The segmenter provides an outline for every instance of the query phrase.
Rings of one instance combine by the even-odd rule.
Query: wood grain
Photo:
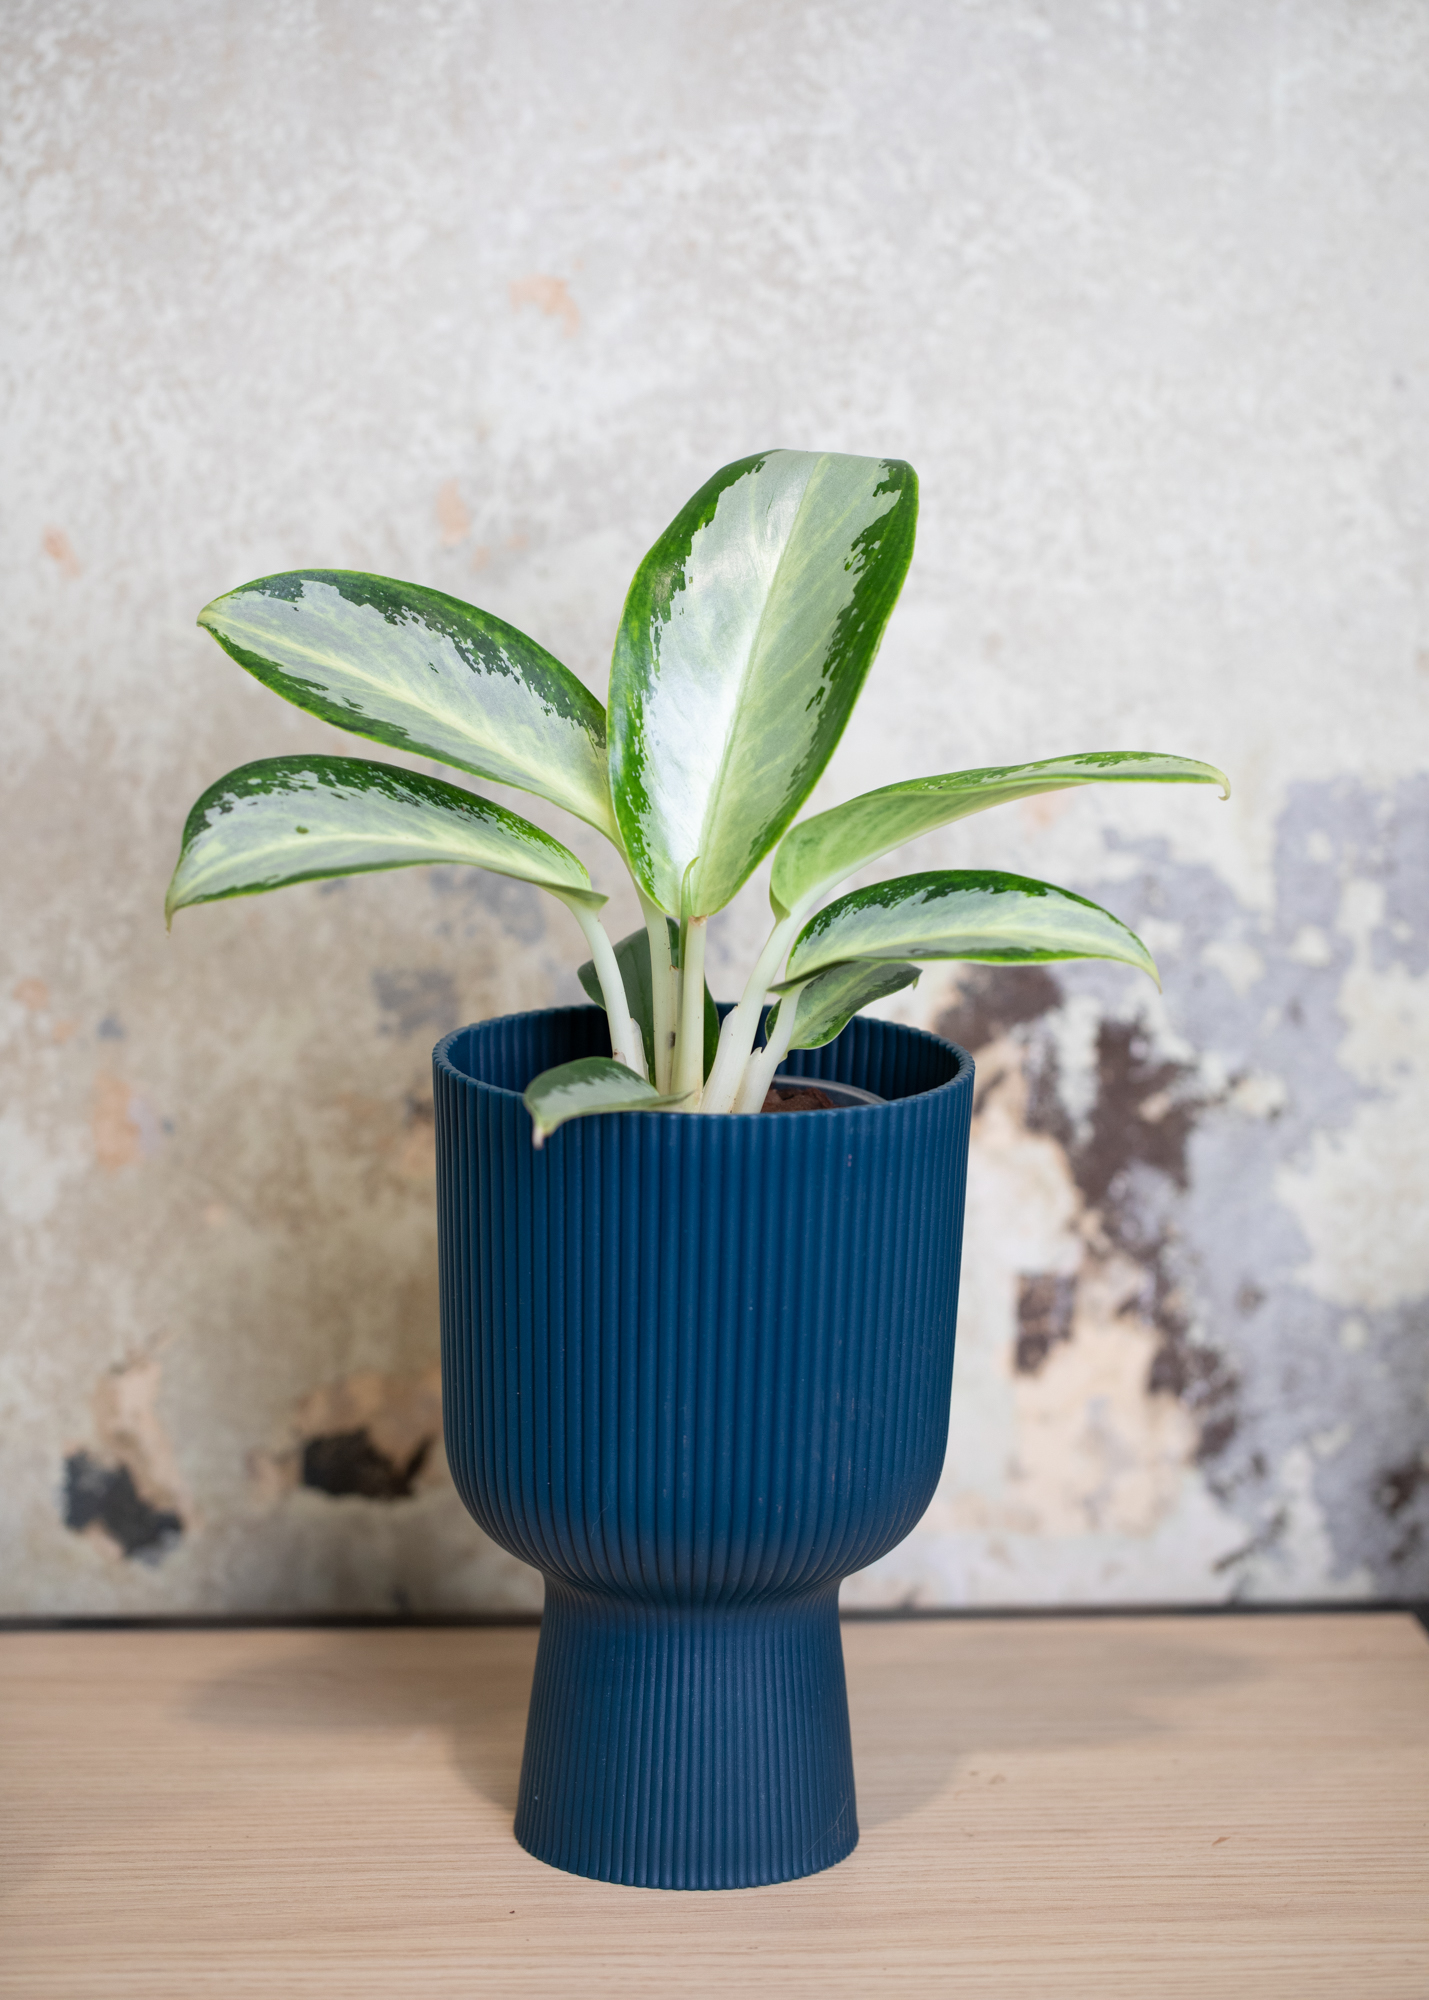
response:
[[[1429,1997],[1429,1642],[1407,1616],[1376,1614],[851,1624],[845,1628],[864,1837],[848,1862],[806,1882],[725,1894],[671,1894],[590,1883],[549,1870],[515,1847],[510,1830],[535,1635],[531,1629],[12,1634],[0,1637],[0,1992],[44,1996],[703,1994],[1167,1996]]]

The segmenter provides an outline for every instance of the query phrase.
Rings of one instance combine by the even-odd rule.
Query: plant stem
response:
[[[800,991],[781,994],[775,1030],[772,1040],[750,1060],[733,1109],[739,1113],[757,1113],[761,1111],[772,1078],[787,1054],[796,1023]]]
[[[589,947],[603,996],[614,1059],[643,1077],[647,1076],[638,1027],[630,1015],[622,978],[611,942],[596,912],[585,904],[562,897],[580,925]]]
[[[733,1110],[751,1052],[765,993],[776,974],[800,921],[797,913],[775,923],[747,983],[740,1001],[723,1024],[718,1051],[700,1108],[711,1113]]]
[[[691,1101],[686,1108],[691,1111],[699,1110],[703,1090],[704,964],[707,918],[690,918],[683,927],[681,1013],[672,1087],[676,1094],[689,1096]]]
[[[650,958],[654,1046],[651,1051],[651,1079],[662,1095],[670,1092],[679,1013],[679,973],[671,960],[668,921],[664,913],[640,891],[639,896],[647,933]]]

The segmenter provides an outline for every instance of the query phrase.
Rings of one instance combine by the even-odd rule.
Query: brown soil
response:
[[[833,1101],[822,1089],[812,1085],[793,1090],[781,1090],[771,1085],[761,1109],[765,1113],[780,1113],[830,1109],[835,1108]]]

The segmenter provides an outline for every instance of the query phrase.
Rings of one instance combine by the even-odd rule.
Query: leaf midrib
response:
[[[329,833],[279,836],[275,833],[257,841],[243,840],[243,853],[258,856],[283,852],[296,839],[310,840],[315,844],[326,841],[352,846],[390,844],[395,837],[411,845],[438,848],[442,846],[455,847],[455,841],[444,843],[436,835],[415,837],[406,833],[395,835],[375,830]],[[507,829],[498,828],[497,832],[510,840],[517,853],[521,852],[521,836],[513,834]],[[535,846],[530,857],[552,864],[555,859]],[[216,831],[227,816],[226,812],[218,821],[208,821],[205,831]],[[589,877],[582,868],[586,887],[589,883]],[[491,866],[488,861],[471,865]],[[549,870],[555,877],[556,869],[553,864]],[[578,858],[573,856],[579,866]]]
[[[749,681],[752,661],[759,651],[759,644],[775,589],[789,556],[810,486],[816,473],[831,454],[816,454],[814,465],[807,477],[783,548],[775,565],[743,667],[739,675],[738,696],[731,710],[731,723],[725,734],[718,774],[709,794],[700,829],[699,859],[706,853],[710,829],[717,821],[718,809],[730,772],[730,748],[743,706],[743,693]]]

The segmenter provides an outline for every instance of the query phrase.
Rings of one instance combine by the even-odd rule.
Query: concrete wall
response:
[[[908,456],[924,481],[919,551],[862,709],[816,797],[821,804],[895,776],[1100,747],[1168,748],[1227,766],[1237,792],[1066,796],[989,815],[908,849],[906,866],[994,864],[1046,875],[1110,902],[1161,954],[1165,996],[1125,972],[929,973],[902,1012],[975,1045],[981,1074],[951,1453],[925,1524],[846,1598],[940,1604],[1399,1594],[1428,1591],[1429,649],[1424,576],[1429,534],[1429,9],[1382,0],[1167,4],[571,0],[10,0],[0,30],[5,251],[4,824],[0,1606],[53,1613],[534,1605],[540,1586],[463,1516],[440,1460],[428,1048],[463,1020],[575,996],[576,929],[536,892],[457,870],[409,873],[160,916],[184,811],[205,783],[250,756],[350,745],[257,687],[193,627],[201,604],[249,576],[307,563],[370,568],[465,594],[533,632],[599,690],[628,574],[677,504],[722,461],[773,443]],[[714,984],[731,994],[760,924],[757,887],[725,923]]]

